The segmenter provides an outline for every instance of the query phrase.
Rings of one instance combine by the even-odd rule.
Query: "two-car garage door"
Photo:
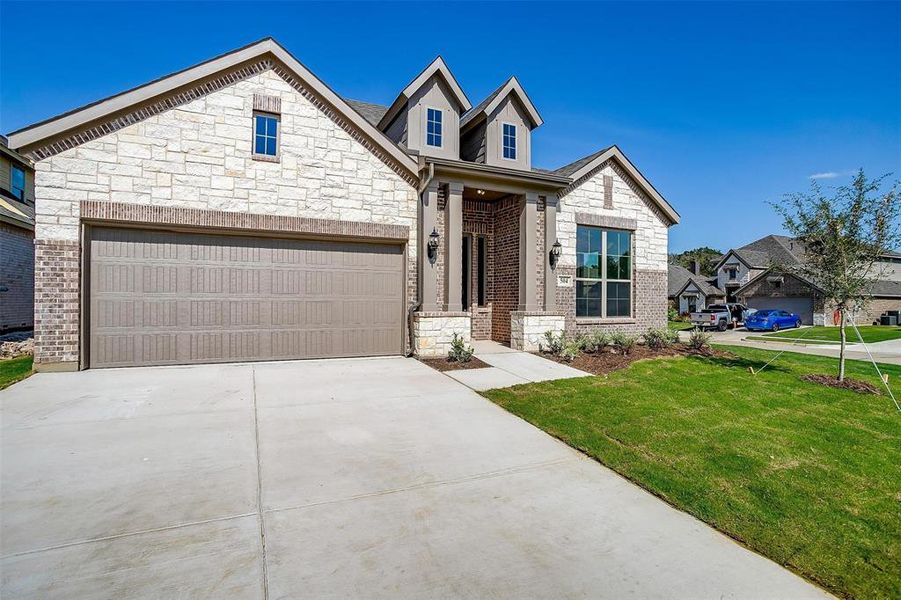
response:
[[[404,253],[401,245],[367,243],[266,238],[94,227],[90,232],[89,347],[89,367],[177,364],[400,354],[403,346],[404,292]]]

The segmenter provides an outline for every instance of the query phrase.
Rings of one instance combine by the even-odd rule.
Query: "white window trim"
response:
[[[601,247],[602,251],[599,260],[601,264],[601,279],[581,278],[574,276],[574,283],[578,281],[596,281],[601,283],[601,316],[576,316],[577,322],[591,323],[621,321],[630,321],[635,319],[635,273],[636,269],[635,262],[635,231],[590,225],[577,223],[577,227],[586,227],[601,230]],[[607,279],[607,262],[606,258],[607,238],[608,231],[621,231],[630,234],[630,279]],[[629,283],[630,301],[630,310],[629,315],[613,316],[607,316],[607,283]],[[578,257],[578,245],[576,245],[576,252]]]
[[[277,113],[272,113],[264,111],[254,110],[252,114],[251,139],[251,153],[253,159],[265,162],[280,162],[281,152],[281,140],[282,130],[281,115]],[[273,118],[277,121],[276,144],[276,155],[263,154],[256,153],[256,117],[258,116]]]
[[[443,149],[443,145],[445,126],[444,109],[433,106],[425,105],[425,126],[423,130],[423,146],[425,147]],[[441,114],[441,124],[440,145],[433,145],[428,143],[428,125],[429,121],[428,114],[428,110],[434,110]]]
[[[516,162],[519,156],[519,137],[518,135],[519,127],[514,123],[506,121],[501,121],[500,134],[500,158],[507,161]],[[514,129],[514,158],[508,158],[504,156],[504,125],[511,125]]]

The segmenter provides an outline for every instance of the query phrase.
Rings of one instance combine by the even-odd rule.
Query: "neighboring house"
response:
[[[834,309],[825,302],[821,291],[815,284],[792,273],[792,268],[803,263],[804,257],[803,244],[787,236],[769,235],[744,246],[727,251],[716,266],[718,287],[725,293],[728,301],[738,301],[752,308],[761,309],[775,308],[797,313],[805,324],[829,325],[837,324]],[[866,307],[853,315],[856,322],[860,324],[876,323],[885,310],[901,310],[901,255],[890,253],[882,257],[876,268],[881,280],[874,283]]]
[[[36,367],[41,370],[117,366],[400,354],[410,349],[423,355],[445,354],[455,333],[469,339],[494,339],[531,351],[545,331],[609,328],[638,332],[666,325],[667,231],[680,217],[615,145],[552,171],[531,167],[531,132],[544,122],[520,83],[512,77],[474,108],[443,60],[438,57],[385,106],[341,98],[271,38],[10,134],[10,145],[36,162]]]
[[[679,265],[673,264],[668,265],[668,294],[671,306],[677,309],[680,315],[701,310],[711,304],[724,302],[725,298],[724,293],[714,285],[715,279],[708,278],[698,273],[698,265],[696,261],[691,271]]]
[[[0,333],[18,330],[29,329],[33,326],[34,310],[34,173],[30,160],[8,148],[6,138],[0,135]]]

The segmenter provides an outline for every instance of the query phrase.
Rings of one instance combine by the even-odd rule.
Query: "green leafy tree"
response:
[[[721,257],[723,253],[718,250],[708,247],[701,247],[670,255],[670,262],[691,270],[693,261],[698,260],[701,275],[710,276],[714,276],[714,268]]]
[[[897,184],[885,185],[888,174],[875,179],[868,179],[861,168],[850,185],[837,187],[828,195],[814,182],[809,193],[788,194],[782,203],[770,203],[783,218],[785,229],[804,245],[805,258],[799,265],[784,268],[815,284],[822,290],[826,302],[834,305],[840,314],[840,334],[841,344],[838,379],[843,382],[845,373],[846,315],[864,307],[868,300],[868,293],[873,283],[885,276],[879,264],[880,257],[898,247],[901,242],[901,203],[898,198]]]

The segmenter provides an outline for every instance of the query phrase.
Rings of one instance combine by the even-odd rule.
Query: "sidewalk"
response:
[[[506,387],[533,382],[588,376],[589,373],[528,353],[511,349],[491,340],[479,340],[472,343],[475,350],[475,357],[492,366],[487,368],[447,371],[443,373],[476,391]]]

